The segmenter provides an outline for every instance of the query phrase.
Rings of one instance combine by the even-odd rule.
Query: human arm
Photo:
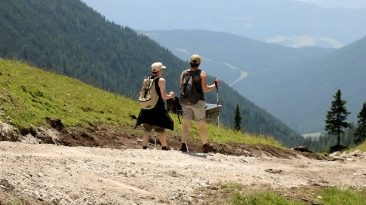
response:
[[[175,96],[175,95],[173,91],[170,91],[168,95],[166,92],[166,82],[164,78],[160,78],[158,82],[159,88],[160,88],[161,96],[164,100],[174,98]]]
[[[207,82],[207,75],[205,71],[201,71],[200,78],[201,76],[201,80],[202,90],[205,92],[209,92],[216,88],[215,81],[217,85],[217,87],[220,83],[220,82],[217,78],[212,84],[208,85]]]
[[[184,72],[182,72],[180,76],[179,83],[179,87],[181,87],[183,83],[183,78]]]

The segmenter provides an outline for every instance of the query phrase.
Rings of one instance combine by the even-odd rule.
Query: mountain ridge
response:
[[[303,48],[295,49],[254,40],[238,35],[222,32],[215,32],[203,30],[182,30],[163,31],[139,31],[146,35],[168,48],[176,55],[183,59],[189,59],[189,53],[194,53],[200,51],[205,61],[202,62],[202,66],[207,65],[214,75],[228,75],[231,70],[242,70],[249,73],[263,72],[262,70],[294,63],[308,59],[317,58],[333,51],[335,49],[317,48]],[[237,79],[238,73],[234,72],[231,78],[224,78],[228,84]],[[220,73],[217,65],[212,65],[212,61],[228,68]],[[257,61],[263,61],[259,65]],[[231,69],[229,65],[234,66]]]
[[[363,21],[366,17],[364,10],[357,10],[324,8],[309,4],[287,0],[281,0],[273,1],[269,0],[247,1],[233,0],[229,3],[221,0],[214,3],[208,0],[198,1],[200,2],[190,0],[169,2],[162,0],[151,2],[145,0],[133,1],[117,1],[101,2],[93,0],[83,0],[87,3],[110,19],[122,25],[127,25],[137,30],[161,30],[184,29],[203,29],[213,31],[221,31],[238,34],[254,39],[263,41],[276,40],[278,44],[294,46],[298,45],[307,46],[324,45],[332,47],[340,47],[362,37],[366,31],[363,25]],[[190,11],[179,9],[188,7],[188,5],[195,5],[196,8],[200,8],[199,15],[195,10]],[[124,8],[130,8],[130,12],[119,12]],[[160,12],[153,12],[158,9]]]
[[[323,121],[333,95],[337,88],[344,89],[344,98],[348,99],[352,114],[349,119],[354,121],[355,117],[362,105],[362,89],[366,89],[364,83],[361,79],[366,77],[364,70],[365,64],[363,56],[366,47],[364,38],[342,48],[338,49],[308,48],[294,49],[259,42],[236,35],[208,31],[186,30],[176,30],[174,31],[145,31],[145,33],[162,45],[166,46],[182,59],[187,58],[186,54],[182,50],[191,52],[200,49],[203,55],[209,60],[205,65],[209,71],[225,80],[241,94],[277,116],[292,128],[301,133],[318,132],[323,130]],[[333,90],[323,87],[328,84]],[[209,42],[220,43],[213,45]],[[237,82],[238,77],[243,78]],[[352,72],[348,71],[353,67]],[[242,76],[240,72],[245,72]],[[226,65],[230,65],[233,69]],[[307,100],[304,96],[308,96]]]

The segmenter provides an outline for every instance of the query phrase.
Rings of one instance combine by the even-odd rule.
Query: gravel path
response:
[[[292,159],[241,157],[218,154],[185,154],[178,151],[145,150],[139,149],[120,150],[107,148],[69,147],[46,144],[34,145],[22,143],[6,142],[0,142],[0,189],[10,189],[46,202],[58,204],[190,204],[198,195],[193,193],[203,187],[214,186],[218,183],[235,182],[245,185],[258,185],[265,184],[270,186],[287,188],[308,185],[366,188],[366,153],[362,153],[355,156],[344,156],[335,161],[313,160],[301,156]]]

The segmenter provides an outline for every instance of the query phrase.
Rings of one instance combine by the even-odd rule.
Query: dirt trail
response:
[[[191,204],[198,201],[196,191],[202,188],[226,182],[235,182],[245,185],[267,185],[285,188],[309,185],[366,188],[366,153],[362,153],[357,157],[352,157],[334,161],[316,160],[310,159],[300,156],[289,159],[258,157],[231,156],[220,154],[203,154],[199,153],[185,154],[178,151],[168,151],[133,149],[122,150],[106,148],[76,147],[59,146],[47,144],[32,145],[23,143],[5,142],[0,142],[0,189],[11,191],[32,197],[45,203],[62,204]]]

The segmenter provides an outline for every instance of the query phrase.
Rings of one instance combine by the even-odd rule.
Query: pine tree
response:
[[[357,117],[358,117],[358,124],[355,132],[354,141],[357,144],[361,144],[364,140],[365,142],[366,136],[366,103],[364,103],[362,108],[360,112]]]
[[[338,88],[338,90],[334,96],[334,101],[332,101],[332,104],[330,109],[327,113],[326,118],[326,131],[327,131],[329,135],[333,135],[337,136],[337,146],[340,146],[340,137],[344,132],[343,128],[344,129],[348,127],[349,125],[345,120],[350,113],[347,111],[345,107],[346,101],[341,99],[341,92]]]
[[[234,121],[235,119],[234,129],[237,131],[241,130],[241,126],[242,118],[240,112],[240,110],[238,104],[237,104],[235,112],[235,116]]]

